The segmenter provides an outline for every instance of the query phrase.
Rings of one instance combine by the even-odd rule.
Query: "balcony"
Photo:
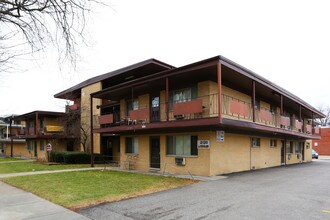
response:
[[[166,103],[160,103],[152,107],[146,106],[133,110],[128,111],[128,115],[123,117],[118,113],[114,113],[106,114],[94,117],[94,129],[99,129],[108,128],[103,132],[108,132],[127,131],[133,128],[137,130],[147,128],[175,127],[178,126],[185,127],[203,125],[220,125],[218,110],[218,94],[210,94],[210,95],[198,97],[197,99],[188,100],[184,102],[170,103],[167,106]],[[284,131],[295,132],[303,134],[312,134],[319,135],[319,129],[303,123],[307,123],[307,119],[301,121],[291,117],[277,113],[266,108],[261,107],[252,109],[252,103],[222,94],[222,118],[237,121],[246,122],[260,126],[266,126],[270,128],[277,129],[276,131]],[[259,129],[266,129],[266,127],[259,127]],[[101,129],[95,132],[102,132]]]

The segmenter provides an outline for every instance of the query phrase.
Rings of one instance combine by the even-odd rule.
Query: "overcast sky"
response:
[[[15,114],[23,114],[35,110],[64,111],[65,102],[54,98],[53,95],[81,82],[89,78],[151,58],[155,58],[178,67],[218,55],[222,55],[272,81],[316,107],[320,105],[330,105],[330,64],[330,2],[326,0],[308,1],[300,0],[254,1],[238,0],[226,1],[216,0],[212,1],[176,0],[116,0],[110,1],[111,7],[103,7],[95,8],[88,25],[88,33],[89,47],[83,46],[79,49],[81,59],[76,70],[72,71],[64,69],[60,70],[57,63],[57,55],[50,50],[35,56],[36,60],[26,58],[17,63],[20,70],[3,75],[0,81],[0,115]]]

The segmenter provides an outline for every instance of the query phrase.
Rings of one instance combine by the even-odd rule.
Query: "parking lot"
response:
[[[309,163],[259,170],[228,175],[228,178],[220,180],[199,183],[185,187],[153,194],[146,196],[113,203],[104,204],[81,210],[80,213],[92,219],[209,219],[330,219],[330,160],[319,160]]]

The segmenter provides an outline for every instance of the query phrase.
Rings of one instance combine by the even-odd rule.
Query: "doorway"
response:
[[[160,169],[160,137],[158,136],[153,136],[151,137],[150,138],[150,168],[153,168]]]
[[[160,99],[159,95],[155,95],[151,97],[151,111],[150,118],[151,116],[150,121],[152,122],[156,122],[160,121]]]
[[[37,159],[38,155],[37,144],[37,141],[33,141],[34,151],[34,157],[36,157]]]
[[[281,165],[285,165],[285,141],[283,140],[281,140]]]
[[[302,161],[306,160],[305,159],[305,142],[300,142],[300,146],[302,157]]]
[[[107,161],[108,162],[118,162],[120,158],[120,137],[118,136],[102,136],[101,139],[101,149],[100,149],[103,160]]]

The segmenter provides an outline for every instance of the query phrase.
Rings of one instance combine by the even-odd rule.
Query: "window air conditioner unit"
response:
[[[185,158],[181,157],[175,157],[175,164],[180,166],[184,166],[185,164]]]

